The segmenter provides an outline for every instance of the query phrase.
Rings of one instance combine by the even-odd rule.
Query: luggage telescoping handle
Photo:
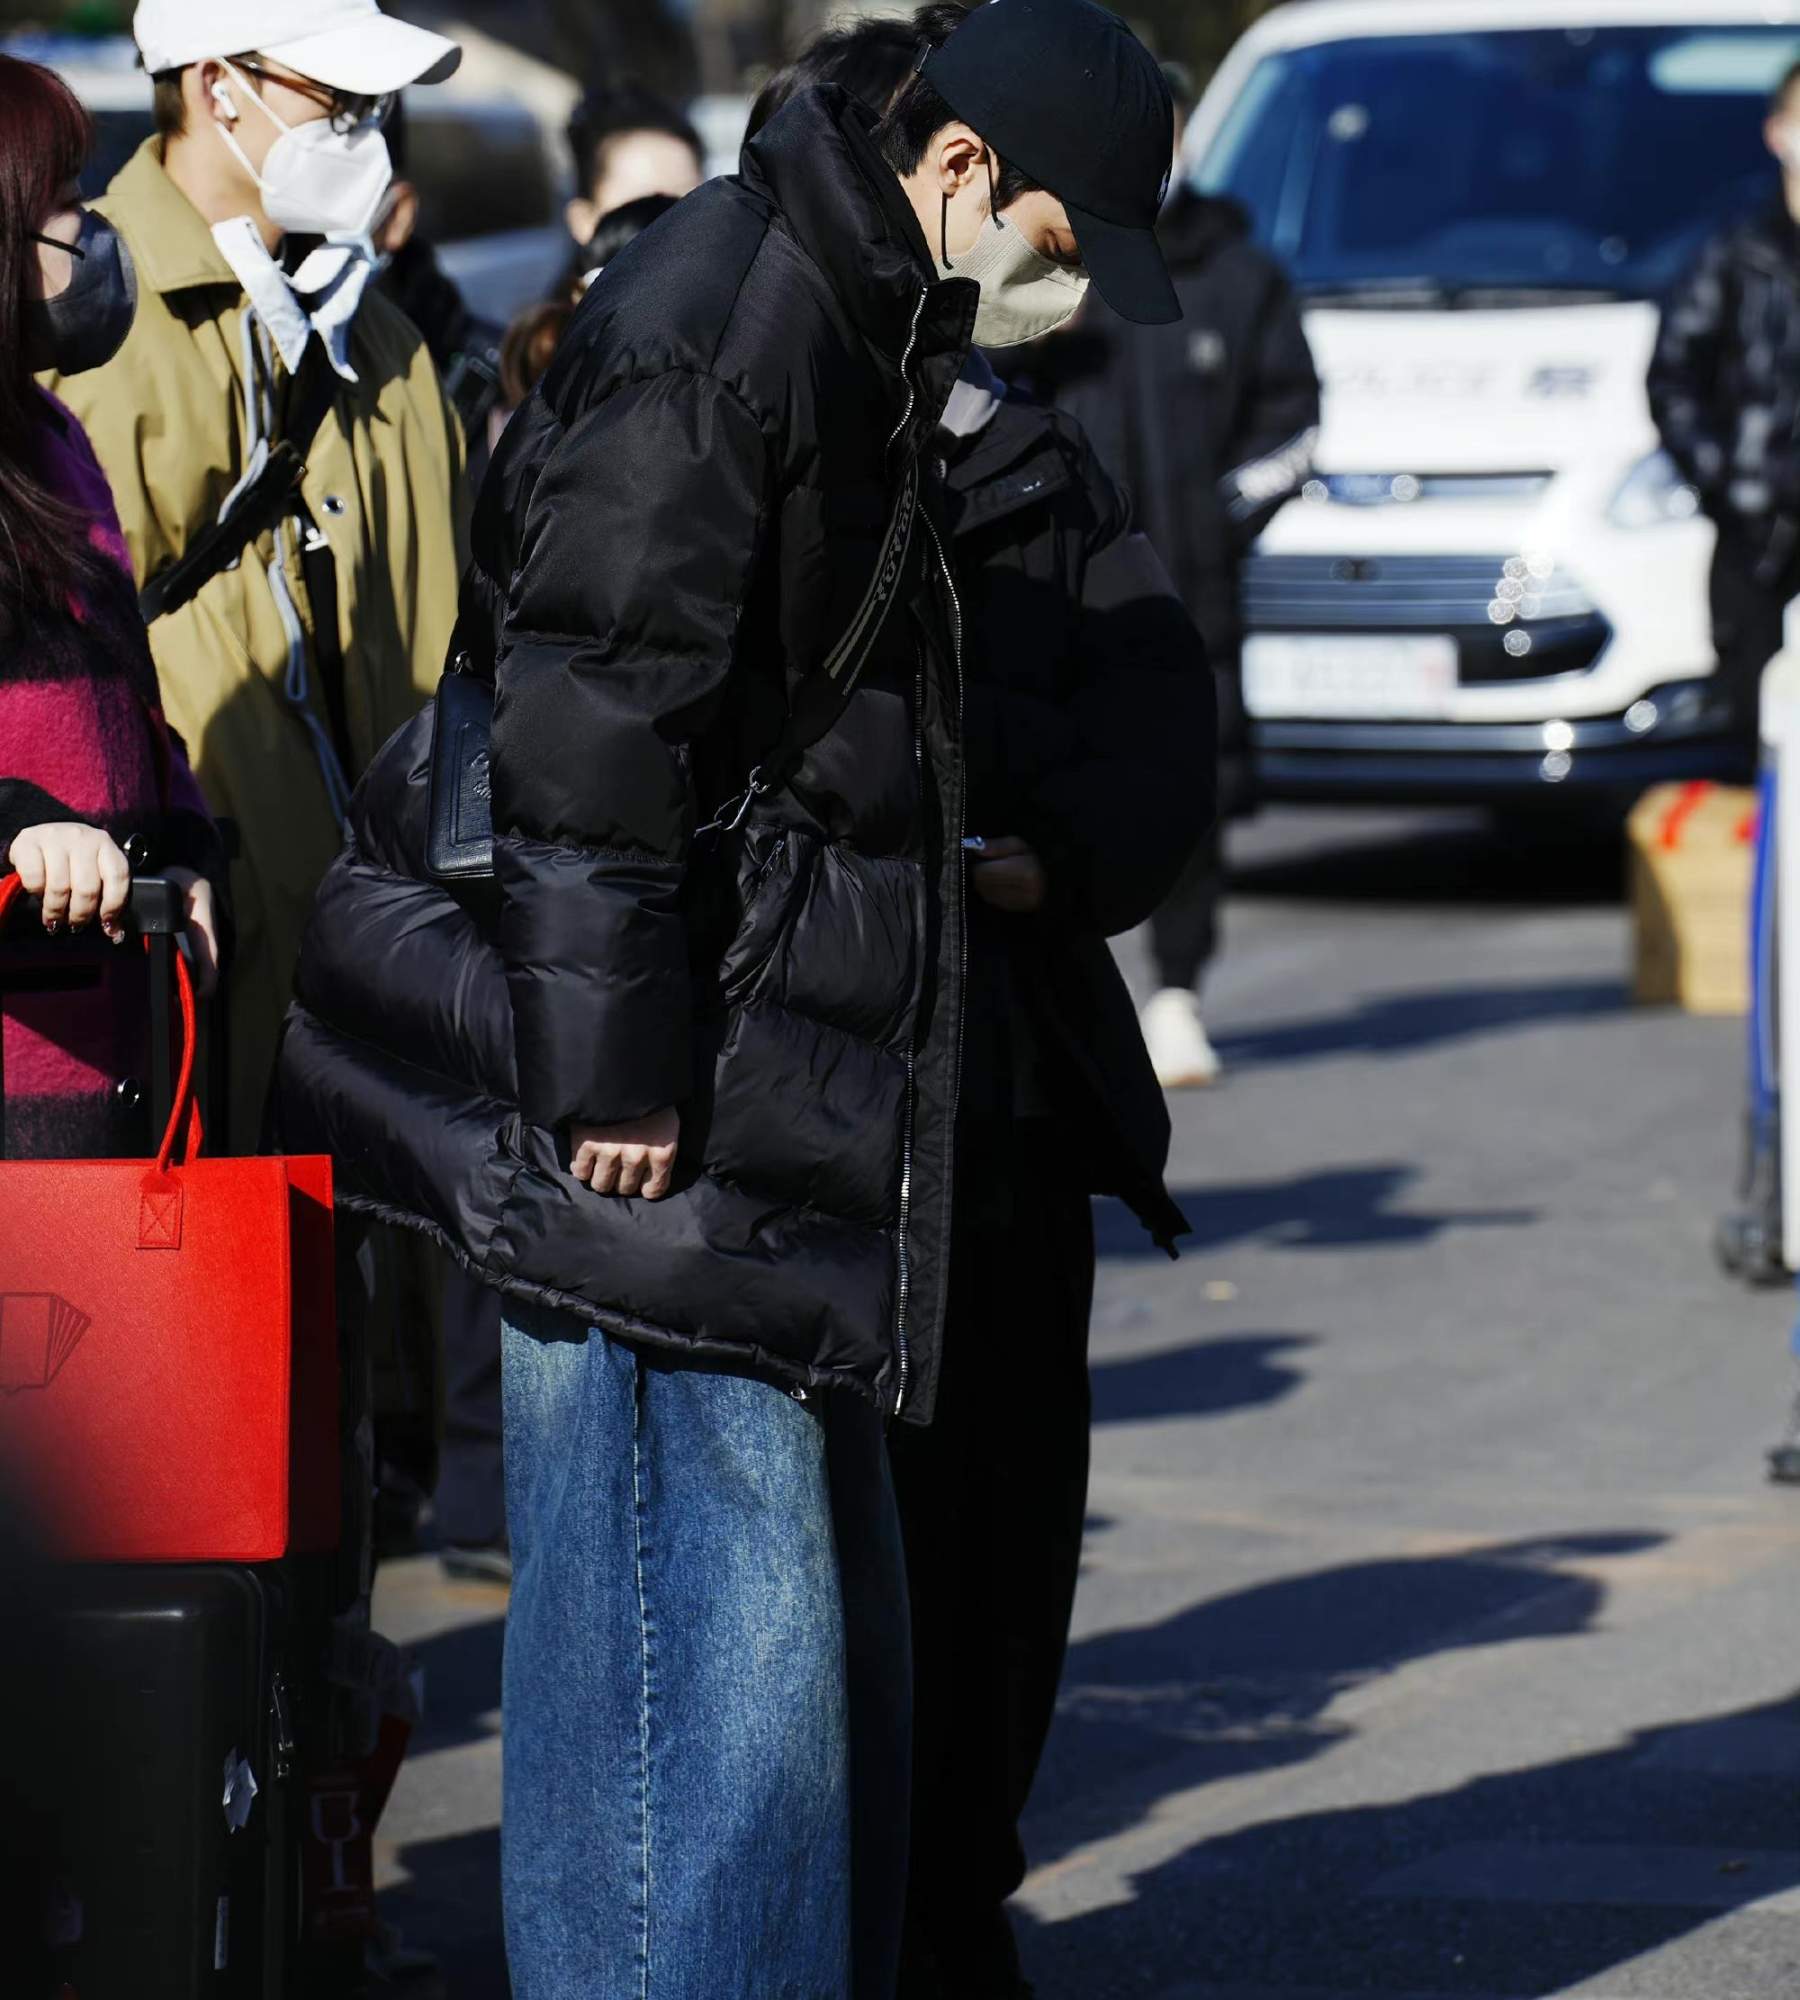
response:
[[[150,996],[151,1091],[153,1129],[158,1118],[165,1124],[156,1158],[158,1173],[167,1173],[179,1141],[185,1163],[194,1160],[203,1137],[200,1113],[194,1094],[198,1018],[190,968],[177,943],[185,928],[185,897],[179,885],[157,875],[134,878],[124,918],[128,933],[142,937],[151,963]],[[92,960],[114,947],[78,936],[49,938],[40,933],[44,953]],[[20,878],[14,873],[0,877],[0,930],[16,905],[34,909],[35,900],[25,896]],[[179,1069],[172,1062],[171,987],[179,1003],[182,1033]],[[6,1158],[3,1050],[0,1046],[0,1158]]]

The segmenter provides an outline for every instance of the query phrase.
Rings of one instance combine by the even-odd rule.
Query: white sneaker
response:
[[[1140,1025],[1158,1082],[1166,1089],[1201,1087],[1215,1082],[1222,1072],[1222,1062],[1207,1037],[1195,995],[1180,989],[1164,989],[1157,992],[1141,1012]]]

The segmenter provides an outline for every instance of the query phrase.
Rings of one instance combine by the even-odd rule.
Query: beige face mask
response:
[[[990,210],[973,246],[952,265],[942,253],[934,260],[940,278],[961,277],[976,281],[982,289],[974,326],[974,340],[980,346],[1007,346],[1033,340],[1061,327],[1080,306],[1089,282],[1087,272],[1062,266],[1036,252],[1019,229]]]

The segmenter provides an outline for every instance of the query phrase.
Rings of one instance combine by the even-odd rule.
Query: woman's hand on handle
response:
[[[122,918],[130,894],[131,868],[122,850],[103,829],[77,822],[58,822],[27,827],[14,838],[9,853],[10,868],[19,875],[25,893],[40,900],[43,924],[47,932],[83,929],[98,916],[102,930],[115,944],[124,941]]]
[[[575,1125],[571,1130],[571,1173],[598,1194],[657,1200],[668,1194],[680,1136],[679,1114],[672,1106],[638,1119],[610,1126]]]

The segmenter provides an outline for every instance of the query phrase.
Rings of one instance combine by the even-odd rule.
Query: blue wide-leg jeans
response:
[[[890,2000],[904,1896],[910,1733],[910,1675],[904,1567],[879,1415],[846,1396],[794,1398],[763,1382],[652,1361],[563,1313],[509,1304],[502,1342],[508,1517],[515,1571],[505,1643],[502,1865],[508,1957],[515,2000]]]

